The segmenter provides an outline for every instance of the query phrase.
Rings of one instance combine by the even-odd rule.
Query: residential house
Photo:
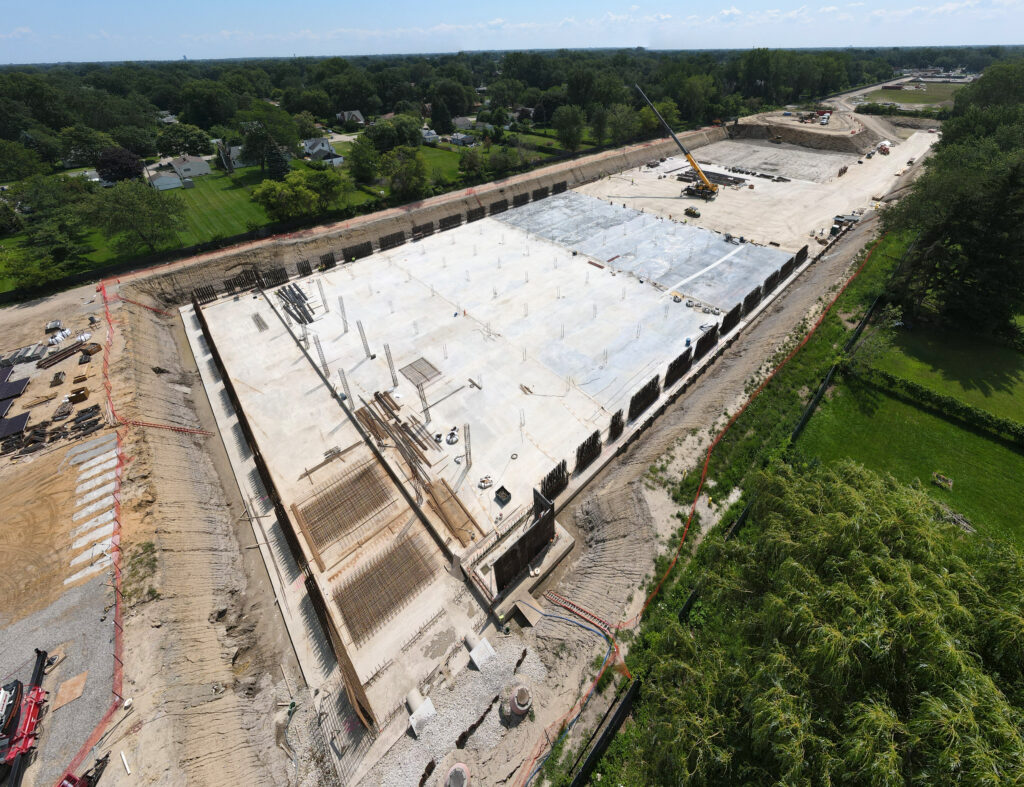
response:
[[[328,158],[333,158],[336,154],[328,139],[321,136],[321,138],[306,139],[302,143],[303,155],[308,157],[313,160],[319,161]]]
[[[472,128],[473,123],[468,117],[460,116],[453,119],[453,124],[457,129],[462,130],[467,130]]]
[[[474,129],[488,133],[493,133],[495,127],[489,123],[477,122]]]
[[[321,163],[337,168],[343,165],[345,161],[345,157],[334,153],[333,155],[322,158]]]
[[[242,146],[231,146],[229,153],[232,167],[236,168],[248,166],[252,166],[259,163],[248,160],[243,157],[243,150]]]
[[[157,172],[150,176],[149,180],[152,187],[160,191],[180,188],[183,186],[182,179],[174,172]]]
[[[337,113],[336,118],[344,123],[353,122],[359,125],[365,125],[365,120],[360,111],[358,110],[349,110]]]
[[[439,140],[439,136],[433,129],[425,128],[420,130],[421,132],[423,144],[431,145],[436,144]]]
[[[451,135],[451,143],[458,146],[464,146],[469,147],[476,143],[476,138],[471,135],[458,132]]]
[[[201,157],[189,155],[185,155],[172,159],[170,164],[180,178],[189,178],[209,174],[211,172],[209,164]]]
[[[90,169],[70,174],[73,177],[81,177],[91,182],[100,184],[103,187],[110,187],[114,185],[114,183],[101,178],[95,169]]]

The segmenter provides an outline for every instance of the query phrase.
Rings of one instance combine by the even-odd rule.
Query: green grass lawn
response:
[[[1024,354],[1010,347],[955,333],[919,330],[914,332],[904,331],[897,335],[892,349],[876,362],[879,368],[923,385],[941,394],[950,396],[999,416],[1024,422]]]
[[[939,418],[869,387],[852,387],[842,384],[834,388],[831,400],[824,401],[797,445],[802,455],[827,461],[847,457],[878,471],[888,472],[902,482],[911,483],[917,478],[931,497],[947,503],[967,516],[980,532],[1012,539],[1024,545],[1024,522],[1019,514],[1020,481],[1024,476],[1024,455],[1000,443]],[[934,470],[953,478],[955,488],[946,491],[931,482]]]
[[[209,175],[194,178],[195,187],[191,189],[180,189],[173,192],[184,200],[188,208],[185,218],[185,228],[178,234],[181,246],[188,246],[222,237],[227,237],[246,232],[250,224],[261,225],[267,223],[268,218],[263,208],[250,200],[252,189],[266,176],[256,167],[236,169],[232,175],[216,171]]]
[[[436,170],[449,182],[453,181],[459,176],[459,167],[460,155],[453,150],[440,147],[424,146],[419,148],[431,174]]]
[[[891,102],[903,104],[938,104],[944,102],[951,102],[954,93],[964,86],[959,84],[937,83],[926,83],[925,90],[877,90],[865,95],[865,101],[878,103]]]

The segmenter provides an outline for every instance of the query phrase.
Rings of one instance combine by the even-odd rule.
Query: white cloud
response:
[[[6,33],[0,33],[0,39],[13,39],[32,34],[32,30],[30,28],[22,26],[23,27],[17,27]]]
[[[823,6],[818,9],[818,13],[832,13],[838,10],[838,6]]]
[[[719,14],[724,17],[734,16],[738,16],[742,15],[742,11],[741,11],[734,6],[728,7],[730,8],[720,10]]]

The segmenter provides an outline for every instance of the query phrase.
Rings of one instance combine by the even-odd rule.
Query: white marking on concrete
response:
[[[76,494],[81,494],[101,484],[114,480],[115,476],[115,471],[109,471],[85,481],[78,486],[75,491]]]
[[[81,465],[79,468],[80,475],[85,476],[90,474],[96,472],[98,466],[107,464],[109,462],[116,464],[117,449],[106,451]]]
[[[74,514],[71,520],[77,521],[85,517],[107,509],[113,506],[114,502],[113,494],[101,499]]]
[[[72,548],[76,550],[84,547],[95,541],[112,535],[114,530],[114,523],[112,522],[87,533],[79,538],[73,543]]]
[[[109,450],[112,444],[116,443],[117,435],[113,433],[108,436],[76,446],[70,449],[64,458],[73,464],[80,464],[96,456],[98,452]]]
[[[103,556],[101,559],[65,579],[63,584],[67,585],[88,577],[107,567],[112,564],[112,558],[109,556]]]
[[[668,295],[672,295],[674,291],[677,291],[686,284],[696,279],[726,261],[736,254],[743,250],[744,246],[742,243],[735,249],[709,265],[679,282],[665,293]]]
[[[76,499],[75,504],[76,507],[85,505],[114,492],[116,486],[116,482],[109,482],[101,487],[93,490]]]
[[[81,534],[114,520],[114,512],[112,509],[73,529],[70,535],[74,538]]]
[[[111,548],[113,542],[112,538],[107,538],[102,541],[97,542],[88,549],[77,556],[70,561],[70,565],[73,567],[84,562],[91,562],[103,555]]]

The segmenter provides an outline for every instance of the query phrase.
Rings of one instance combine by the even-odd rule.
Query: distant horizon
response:
[[[641,46],[619,46],[561,47],[553,48],[531,47],[434,51],[329,54],[262,55],[258,54],[223,57],[133,58],[97,60],[67,60],[0,63],[0,68],[57,66],[64,65],[103,65],[196,62],[230,62],[252,60],[288,60],[297,59],[318,60],[338,57],[344,59],[405,57],[434,57],[465,54],[500,54],[514,52],[554,53],[560,51],[621,51],[642,50],[654,53],[744,52],[753,49],[761,49],[795,51],[832,51],[886,49],[975,49],[987,47],[1024,48],[1024,42],[999,44],[983,43],[909,45],[876,45],[808,46],[705,47],[677,48],[657,48]]]
[[[426,55],[472,52],[645,48],[654,51],[746,50],[751,48],[802,49],[981,46],[1018,46],[1022,42],[1006,40],[1024,29],[1024,0],[947,0],[929,6],[908,0],[828,0],[812,5],[769,0],[727,0],[692,14],[689,9],[643,1],[615,3],[604,0],[565,0],[557,5],[539,0],[523,0],[514,7],[492,1],[460,6],[451,0],[438,0],[432,5],[399,0],[386,4],[364,4],[344,9],[323,0],[308,0],[293,18],[265,0],[223,0],[215,4],[184,0],[151,8],[121,0],[109,0],[100,7],[60,0],[7,7],[0,28],[0,61],[7,65],[53,65],[57,64],[225,60]],[[945,43],[952,31],[975,44]]]

